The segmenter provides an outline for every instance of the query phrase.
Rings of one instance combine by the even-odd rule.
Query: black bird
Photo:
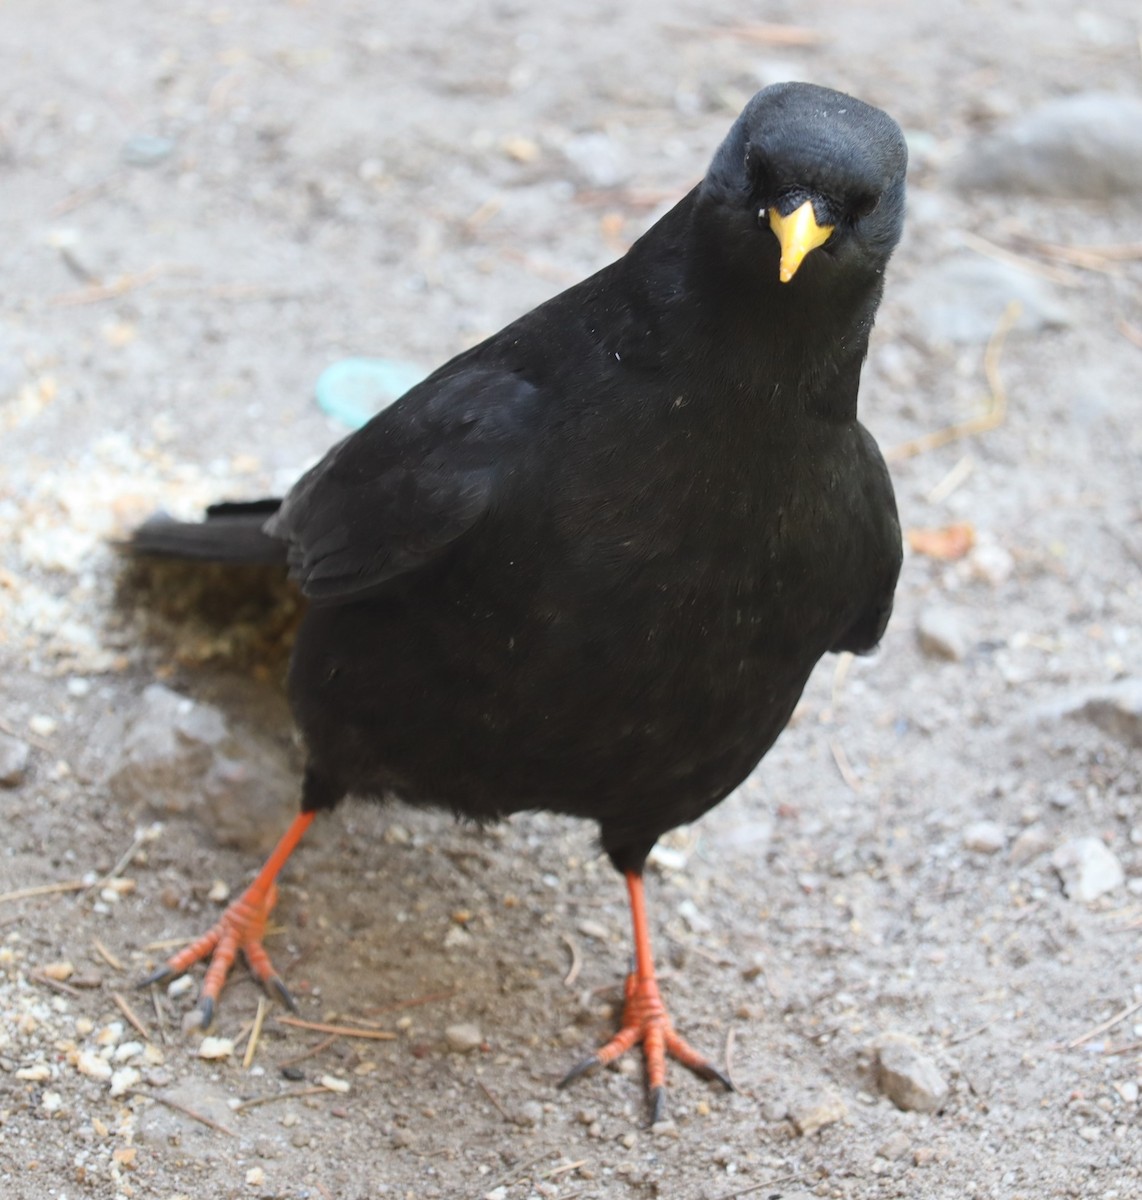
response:
[[[281,500],[218,506],[197,526],[156,519],[135,532],[135,553],[283,562],[311,601],[293,651],[288,694],[308,752],[300,814],[253,883],[208,934],[169,961],[153,978],[169,976],[212,954],[197,1012],[205,1025],[238,948],[258,978],[288,997],[260,943],[278,872],[315,815],[352,793],[449,808],[480,820],[538,808],[596,820],[604,849],[629,886],[636,953],[619,1034],[569,1074],[568,1079],[643,1042],[653,1116],[662,1114],[667,1053],[709,1079],[728,1080],[673,1032],[656,983],[643,897],[642,868],[657,837],[714,807],[746,777],[785,727],[815,662],[827,651],[870,652],[888,622],[902,554],[891,480],[874,440],[856,419],[859,376],[890,256],[902,231],[906,145],[897,124],[881,111],[836,91],[794,82],[764,89],[745,106],[700,183],[615,262],[453,359],[336,447]]]

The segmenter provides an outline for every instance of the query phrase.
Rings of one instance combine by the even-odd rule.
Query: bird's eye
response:
[[[880,202],[880,195],[867,195],[858,198],[852,203],[851,208],[854,218],[861,219],[869,215],[876,210]]]

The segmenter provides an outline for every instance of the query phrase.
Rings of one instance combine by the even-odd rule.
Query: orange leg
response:
[[[268,918],[277,898],[276,877],[314,819],[315,812],[305,812],[297,816],[249,887],[226,908],[218,922],[207,932],[168,960],[164,965],[140,983],[144,986],[182,975],[195,963],[211,957],[196,1008],[186,1023],[188,1029],[210,1027],[217,1000],[237,954],[241,950],[251,971],[264,987],[273,989],[291,1009],[297,1009],[293,999],[275,970],[262,943]]]
[[[669,1055],[704,1078],[718,1081],[728,1090],[734,1090],[730,1080],[675,1032],[661,998],[655,972],[647,922],[642,875],[636,871],[626,871],[625,876],[629,894],[635,945],[635,968],[627,977],[624,989],[624,1007],[621,1025],[617,1034],[595,1053],[575,1066],[560,1083],[561,1088],[590,1069],[612,1063],[636,1045],[642,1043],[645,1059],[652,1124],[661,1119],[665,1110],[666,1059]]]

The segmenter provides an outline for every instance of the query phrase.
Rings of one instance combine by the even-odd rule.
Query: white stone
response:
[[[1088,903],[1121,886],[1125,879],[1124,869],[1118,859],[1097,836],[1072,838],[1059,847],[1052,856],[1051,863],[1062,879],[1065,892],[1070,899]]]

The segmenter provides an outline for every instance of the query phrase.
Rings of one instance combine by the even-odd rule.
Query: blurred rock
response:
[[[13,736],[0,732],[0,786],[14,788],[24,782],[30,757],[30,748],[28,744]]]
[[[1052,856],[1051,864],[1059,874],[1068,898],[1081,902],[1090,902],[1122,885],[1125,877],[1121,863],[1098,837],[1088,836],[1071,839],[1059,846]]]
[[[1095,91],[1052,100],[967,148],[951,168],[953,179],[958,186],[1002,192],[1022,192],[1068,198],[1100,199],[1142,193],[1142,99]]]
[[[845,1120],[848,1116],[848,1109],[842,1097],[834,1091],[827,1090],[808,1094],[789,1106],[788,1115],[796,1132],[802,1136],[806,1136],[830,1124]]]
[[[1009,855],[1009,860],[1012,865],[1019,866],[1031,861],[1050,848],[1051,840],[1045,829],[1039,825],[1032,825],[1018,835],[1012,845]]]
[[[930,656],[950,661],[960,661],[966,656],[969,643],[962,619],[956,611],[942,606],[933,606],[924,610],[919,617],[917,627],[917,637],[922,650]]]
[[[874,1046],[877,1057],[877,1080],[881,1089],[897,1107],[905,1111],[930,1112],[938,1110],[948,1096],[948,1087],[934,1061],[923,1053],[915,1039],[900,1033],[887,1033],[876,1039]]]
[[[483,1040],[482,1033],[476,1025],[468,1023],[461,1023],[448,1026],[444,1032],[446,1042],[451,1050],[461,1053],[467,1053],[479,1048]]]
[[[1131,678],[1092,689],[1067,704],[1063,710],[1065,714],[1085,719],[1129,744],[1142,748],[1142,678]]]
[[[175,142],[169,138],[153,135],[140,134],[131,137],[124,143],[121,154],[124,162],[131,166],[142,167],[150,167],[158,165],[170,156],[175,148]]]
[[[1004,847],[1006,840],[1003,828],[996,822],[984,820],[975,822],[966,827],[963,838],[965,848],[974,852],[986,854],[995,854]]]
[[[1014,328],[1022,333],[1069,326],[1072,320],[1069,310],[1049,283],[1012,265],[971,253],[966,253],[942,262],[924,272],[898,293],[897,301],[909,311],[912,328],[930,345],[986,343],[1010,303],[1020,304],[1020,314]]]
[[[183,815],[199,809],[218,843],[261,853],[272,847],[297,799],[298,782],[283,750],[272,740],[245,728],[232,727],[219,709],[184,697],[159,684],[145,688],[134,708],[125,713],[112,713],[95,724],[86,760],[86,773],[105,782],[118,802],[161,815]]]

